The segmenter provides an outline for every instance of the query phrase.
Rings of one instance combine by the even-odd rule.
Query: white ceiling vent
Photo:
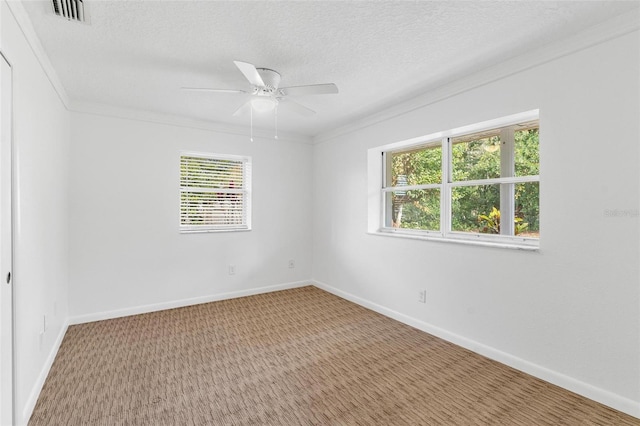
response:
[[[89,15],[84,0],[52,0],[53,11],[56,15],[71,21],[86,23],[90,23]]]

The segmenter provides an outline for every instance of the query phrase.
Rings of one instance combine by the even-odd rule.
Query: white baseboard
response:
[[[553,370],[546,368],[492,347],[467,338],[393,310],[360,297],[346,292],[316,280],[312,280],[313,285],[328,292],[403,323],[438,337],[491,359],[583,396],[640,419],[640,402],[632,400],[573,378]]]
[[[32,414],[43,386],[53,364],[69,325],[68,321],[65,321],[62,326],[58,335],[44,364],[42,369],[35,382],[29,395],[22,411],[22,419],[15,419],[17,425],[26,425],[28,422]]]
[[[312,285],[311,281],[307,280],[254,288],[231,292],[221,293],[191,298],[153,304],[136,306],[120,309],[89,314],[76,316],[69,318],[69,324],[71,325],[110,319],[146,313],[169,309],[177,308],[205,303],[248,296]]]
[[[22,412],[22,419],[16,419],[16,425],[26,425],[32,414],[43,386],[51,368],[67,330],[70,325],[115,318],[132,315],[205,303],[254,295],[313,285],[311,281],[299,281],[236,291],[216,294],[149,305],[145,305],[73,317],[69,318],[63,325],[58,336],[32,389]]]
[[[41,390],[48,375],[69,325],[102,320],[217,301],[313,285],[328,292],[428,333],[519,370],[640,419],[640,403],[586,383],[483,344],[390,309],[362,298],[315,280],[308,280],[261,287],[239,291],[222,293],[193,298],[128,308],[72,317],[63,326],[23,409],[23,420],[16,424],[26,424],[34,409]]]

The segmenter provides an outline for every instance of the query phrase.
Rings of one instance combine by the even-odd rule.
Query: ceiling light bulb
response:
[[[276,101],[271,98],[256,98],[251,101],[252,108],[258,112],[265,112],[270,111],[274,109],[276,105]]]

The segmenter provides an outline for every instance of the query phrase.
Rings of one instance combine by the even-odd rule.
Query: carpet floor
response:
[[[445,425],[640,425],[639,420],[545,382],[313,287],[295,289],[78,325],[69,327],[28,425]]]

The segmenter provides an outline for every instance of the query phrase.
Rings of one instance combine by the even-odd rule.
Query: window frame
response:
[[[456,231],[452,231],[452,190],[457,187],[484,185],[510,185],[512,189],[517,183],[540,182],[540,170],[537,175],[515,176],[515,127],[520,124],[537,121],[539,130],[539,109],[458,128],[384,146],[374,149],[382,155],[380,198],[380,215],[376,234],[411,238],[428,239],[528,249],[538,249],[540,238],[504,234],[513,234],[513,223],[509,222],[505,228],[501,227],[502,235]],[[456,138],[494,130],[499,130],[502,142],[501,149],[500,178],[495,178],[461,181],[453,181],[452,147]],[[440,190],[440,230],[432,230],[396,228],[391,226],[392,221],[390,217],[392,208],[387,201],[387,193],[400,190],[405,191],[412,190],[436,189]],[[389,171],[392,154],[419,148],[425,149],[435,146],[441,146],[441,182],[436,184],[407,185],[393,187],[389,185],[392,177]],[[512,217],[515,206],[512,190],[501,191],[501,216]]]
[[[206,233],[227,232],[250,231],[252,228],[251,209],[252,179],[252,160],[251,156],[199,152],[189,151],[181,151],[179,154],[179,165],[178,178],[179,188],[178,192],[179,206],[178,213],[179,233]],[[188,225],[183,225],[182,220],[183,213],[182,192],[219,193],[229,193],[242,194],[242,216],[243,220],[241,224],[219,225],[220,224]],[[213,190],[212,188],[187,186],[183,186],[182,179],[182,173],[180,169],[184,157],[190,157],[211,160],[232,161],[242,163],[242,174],[243,184],[242,188],[230,190],[226,188]]]

